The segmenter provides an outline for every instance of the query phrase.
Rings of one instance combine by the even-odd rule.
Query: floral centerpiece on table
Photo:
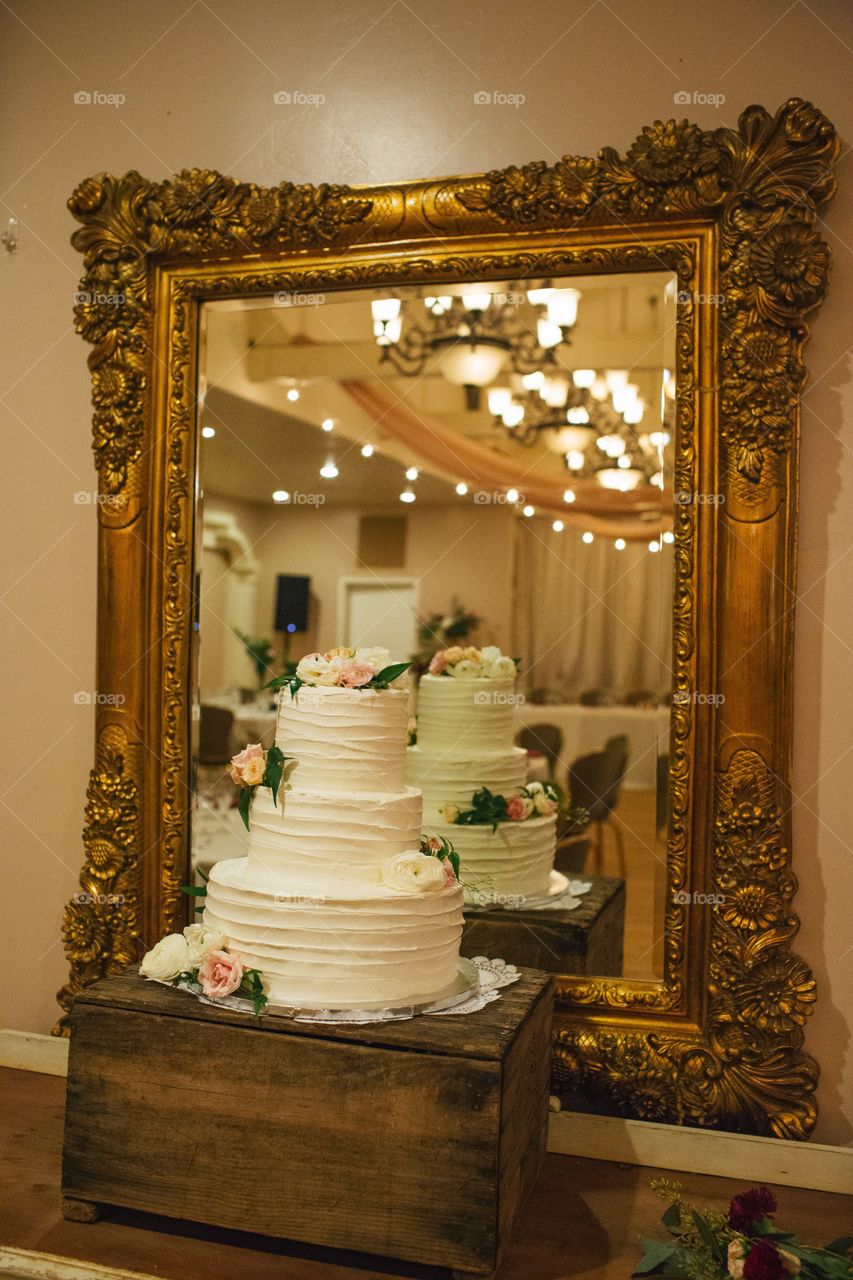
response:
[[[450,841],[438,835],[423,835],[418,851],[408,851],[395,855],[382,864],[382,881],[389,888],[403,892],[435,892],[459,882],[459,857]]]
[[[241,642],[247,655],[254,667],[259,685],[272,667],[275,660],[275,655],[270,638],[251,636],[243,633],[235,628],[234,633]]]
[[[534,781],[508,796],[493,792],[487,788],[482,788],[473,795],[470,807],[465,808],[453,803],[444,804],[441,809],[442,820],[450,824],[467,825],[490,825],[494,831],[501,822],[520,822],[535,817],[551,816],[557,814],[560,808],[561,794],[558,788],[551,783]],[[581,821],[585,815],[585,810],[574,809],[566,815],[574,821]]]
[[[419,623],[419,640],[422,648],[428,651],[455,642],[467,639],[470,634],[479,624],[480,618],[466,609],[455,598],[451,605],[451,610],[448,614],[434,613],[421,619]]]
[[[254,968],[245,968],[239,956],[231,952],[226,936],[202,923],[186,926],[182,933],[168,934],[144,955],[138,972],[145,978],[184,988],[213,1000],[223,999],[232,995],[250,999],[256,1014],[262,1012],[267,1003],[262,973]]]
[[[487,646],[483,648],[452,646],[436,653],[430,662],[428,672],[434,676],[446,676],[461,679],[492,679],[509,680],[515,677],[519,660],[505,656],[497,646]]]
[[[250,829],[249,818],[252,800],[259,786],[265,786],[270,789],[275,803],[284,772],[285,765],[289,759],[276,745],[265,750],[260,743],[248,745],[231,759],[229,770],[232,781],[239,786],[238,808],[246,828]]]
[[[278,689],[286,686],[294,698],[303,685],[329,687],[334,686],[354,689],[377,690],[387,689],[410,668],[411,662],[391,663],[389,650],[378,647],[365,647],[353,648],[340,646],[323,653],[312,653],[302,658],[297,665],[294,674],[286,674],[269,681],[265,688]]]
[[[793,1233],[784,1231],[773,1222],[777,1207],[776,1198],[767,1187],[744,1190],[733,1198],[726,1213],[703,1211],[683,1202],[681,1185],[661,1179],[652,1183],[653,1189],[671,1202],[661,1220],[671,1235],[669,1240],[642,1239],[644,1253],[633,1275],[638,1276],[663,1276],[697,1280],[781,1280],[797,1274],[805,1280],[849,1280],[853,1275],[853,1266],[848,1256],[853,1237],[840,1238],[822,1249],[800,1245]]]

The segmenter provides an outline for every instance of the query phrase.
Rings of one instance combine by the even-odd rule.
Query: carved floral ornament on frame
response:
[[[727,502],[708,516],[712,532],[701,546],[692,507],[677,507],[675,519],[675,688],[688,690],[703,646],[728,644],[725,619],[708,642],[697,621],[715,617],[710,568],[724,546],[728,572],[741,572],[746,593],[762,590],[762,572],[782,583],[775,629],[765,648],[780,712],[774,718],[755,693],[730,695],[724,721],[689,705],[673,707],[668,868],[670,888],[721,892],[727,905],[698,929],[674,894],[667,909],[664,983],[560,979],[554,1045],[555,1084],[603,1096],[624,1115],[805,1138],[814,1126],[817,1066],[803,1050],[803,1027],[815,997],[813,977],[790,948],[797,929],[790,858],[789,742],[796,453],[807,319],[826,293],[831,257],[817,225],[818,208],[833,195],[839,143],[832,124],[811,103],[792,98],[775,114],[750,106],[732,130],[672,120],[647,125],[627,151],[512,166],[480,176],[371,188],[283,183],[267,188],[196,168],[157,183],[133,173],[84,179],[69,201],[85,266],[75,311],[77,330],[89,345],[102,564],[130,594],[122,606],[139,613],[139,637],[105,635],[99,679],[135,667],[154,623],[161,638],[155,690],[129,684],[124,705],[96,707],[96,760],[88,790],[81,889],[65,910],[64,936],[71,974],[59,997],[64,1010],[85,985],[130,963],[146,945],[179,922],[185,868],[187,791],[186,689],[194,415],[191,365],[194,309],[203,298],[419,282],[428,266],[438,279],[495,278],[545,262],[553,271],[628,270],[648,262],[653,237],[656,256],[695,288],[698,235],[710,236],[716,313],[696,327],[701,307],[690,292],[678,309],[676,483],[695,482],[700,421],[713,421],[714,467]],[[702,828],[693,794],[697,733],[708,749],[714,775]],[[156,282],[170,280],[169,355],[157,346]],[[709,877],[699,886],[693,848],[709,843]],[[147,519],[158,531],[158,555],[135,535]],[[757,539],[751,569],[737,533],[746,526]],[[151,403],[156,380],[169,383],[161,409]],[[158,799],[156,831],[146,797],[154,786]],[[162,712],[152,739],[150,698]]]

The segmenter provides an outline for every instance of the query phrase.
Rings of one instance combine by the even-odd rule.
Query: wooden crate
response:
[[[199,1222],[448,1267],[458,1275],[491,1275],[516,1215],[539,1170],[546,1144],[552,994],[549,976],[525,970],[520,982],[503,990],[501,998],[474,1015],[430,1017],[364,1027],[297,1024],[271,1016],[258,1019],[202,1004],[187,994],[125,973],[90,986],[73,1004],[62,1181],[66,1217],[94,1221],[102,1204],[118,1205]]]
[[[614,977],[622,977],[625,918],[625,880],[608,877],[589,877],[594,887],[581,898],[581,905],[570,911],[556,909],[536,910],[494,908],[482,910],[466,910],[461,954],[468,957],[482,955],[561,974],[581,974]]]

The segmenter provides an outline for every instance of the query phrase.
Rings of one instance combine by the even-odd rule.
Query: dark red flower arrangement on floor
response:
[[[644,1254],[634,1273],[639,1276],[662,1276],[687,1280],[784,1280],[791,1276],[800,1276],[802,1280],[853,1280],[853,1263],[850,1258],[853,1236],[839,1238],[823,1249],[799,1244],[794,1233],[779,1228],[773,1220],[777,1207],[776,1197],[771,1190],[763,1186],[742,1191],[731,1200],[727,1213],[701,1211],[682,1201],[681,1186],[660,1178],[651,1185],[670,1203],[661,1220],[671,1235],[668,1241],[643,1238]]]

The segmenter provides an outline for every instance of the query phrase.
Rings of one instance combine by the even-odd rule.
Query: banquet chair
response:
[[[579,701],[582,706],[600,707],[611,706],[615,703],[612,695],[608,690],[601,688],[590,688],[582,692]]]
[[[618,735],[608,741],[603,751],[580,757],[570,766],[568,778],[571,807],[579,806],[588,810],[594,831],[593,843],[594,873],[601,874],[603,865],[605,823],[613,833],[617,856],[619,873],[624,879],[626,874],[626,859],[623,835],[617,822],[612,821],[619,798],[629,756],[628,739],[623,735]]]
[[[206,765],[216,765],[227,764],[231,758],[231,739],[234,717],[231,710],[203,703],[200,708],[199,742],[198,763]]]
[[[516,736],[516,744],[528,752],[538,753],[544,755],[547,761],[550,780],[554,781],[556,768],[562,748],[563,740],[563,734],[557,725],[544,723],[522,729]]]

